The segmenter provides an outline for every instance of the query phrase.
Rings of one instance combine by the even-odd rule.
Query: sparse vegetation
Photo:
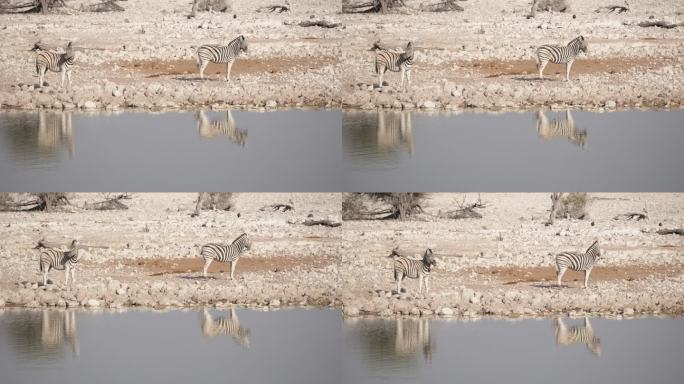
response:
[[[233,199],[235,194],[231,192],[200,192],[198,195],[197,205],[193,216],[199,216],[202,209],[203,210],[218,210],[229,211],[234,207],[234,203]]]
[[[46,13],[52,9],[66,6],[65,0],[0,0],[0,13]]]
[[[365,214],[365,206],[363,202],[363,194],[359,193],[344,193],[342,200],[342,220],[361,220],[366,218]]]
[[[590,200],[588,193],[580,193],[576,192],[570,193],[564,193],[556,192],[551,195],[552,205],[549,219],[546,225],[553,225],[556,218],[575,219],[586,220],[589,216],[588,212]]]

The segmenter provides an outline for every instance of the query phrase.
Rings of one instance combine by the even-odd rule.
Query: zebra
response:
[[[205,337],[212,338],[221,335],[231,336],[234,341],[247,348],[250,348],[250,330],[242,327],[234,308],[230,308],[230,317],[223,317],[214,319],[206,308],[202,311],[202,332]]]
[[[421,260],[411,259],[401,255],[396,247],[389,256],[393,258],[394,260],[393,266],[394,276],[397,286],[397,294],[401,294],[401,282],[406,277],[419,279],[419,294],[422,294],[423,282],[427,293],[429,292],[429,276],[432,269],[436,264],[432,249],[427,248]]]
[[[569,328],[565,325],[562,319],[558,317],[555,322],[555,331],[556,343],[557,345],[568,346],[576,344],[585,344],[587,348],[596,356],[600,356],[602,351],[600,341],[595,335],[592,325],[587,317],[584,318],[584,325],[582,326],[577,325]]]
[[[415,52],[412,42],[409,42],[404,52],[400,52],[390,51],[386,49],[377,49],[375,64],[375,72],[379,77],[379,81],[378,85],[381,90],[383,86],[383,75],[388,70],[394,72],[401,72],[401,88],[404,89],[404,78],[406,76],[408,88],[411,89],[411,70],[414,60]]]
[[[244,36],[241,35],[231,41],[227,46],[209,45],[202,45],[197,50],[197,64],[200,74],[200,78],[204,80],[204,71],[209,62],[215,63],[226,64],[227,68],[226,81],[230,82],[230,74],[232,66],[241,51],[247,52],[248,48],[247,42]]]
[[[558,137],[566,138],[573,143],[583,148],[586,144],[587,132],[586,130],[578,130],[576,127],[575,122],[569,110],[566,110],[566,118],[563,120],[559,119],[555,119],[550,122],[546,117],[543,111],[539,110],[537,114],[537,132],[539,137],[548,140]]]
[[[59,150],[62,145],[67,145],[70,158],[75,154],[75,147],[72,123],[72,116],[71,112],[56,112],[40,111],[38,114],[38,138],[37,143],[40,150],[48,152],[55,152]]]
[[[210,139],[218,137],[227,137],[232,142],[243,147],[244,148],[248,133],[248,131],[239,129],[237,126],[230,110],[226,112],[226,119],[209,120],[204,111],[201,110],[197,112],[197,129],[200,137]]]
[[[251,243],[246,233],[243,233],[232,242],[231,244],[227,245],[212,243],[206,244],[201,247],[200,255],[204,258],[205,262],[203,272],[204,277],[207,278],[207,271],[212,261],[216,260],[220,262],[226,262],[230,261],[231,267],[230,279],[233,279],[237,262],[244,251],[251,249]]]
[[[566,81],[570,81],[569,75],[572,64],[580,52],[588,53],[588,46],[583,36],[578,36],[565,46],[547,45],[543,45],[537,48],[536,53],[536,60],[537,68],[539,71],[539,78],[543,80],[543,71],[548,62],[551,62],[557,64],[566,64]]]
[[[597,239],[586,251],[585,253],[569,252],[563,252],[556,255],[555,259],[556,263],[557,284],[560,288],[562,278],[567,269],[570,269],[576,271],[584,271],[584,287],[586,290],[591,271],[597,259],[602,256],[602,253]]]
[[[69,87],[71,87],[71,76],[72,70],[71,68],[74,64],[75,55],[71,42],[66,46],[65,53],[58,53],[50,51],[44,49],[40,42],[36,42],[31,50],[32,51],[36,52],[35,64],[36,66],[36,71],[39,77],[39,87],[43,87],[45,74],[49,70],[55,72],[61,72],[61,83],[60,87],[64,87],[65,77],[67,78]]]
[[[79,245],[77,240],[73,240],[68,250],[66,251],[62,251],[44,246],[42,239],[34,249],[41,249],[39,268],[43,275],[43,286],[47,285],[47,274],[51,269],[60,270],[66,270],[66,280],[65,285],[69,288],[69,276],[71,271],[72,284],[76,282],[75,275],[76,265],[79,260],[79,254],[78,249]]]

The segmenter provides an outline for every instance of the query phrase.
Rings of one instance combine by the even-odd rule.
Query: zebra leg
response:
[[[72,83],[72,79],[71,74],[72,76],[72,70],[70,69],[66,72],[67,78],[67,86],[70,90],[71,89]]]
[[[49,269],[49,266],[46,266],[43,270],[43,286],[46,286],[47,284],[47,277]]]
[[[429,276],[426,276],[425,279],[425,283],[426,295],[429,294]]]
[[[538,66],[539,70],[539,79],[543,80],[544,79],[543,74],[544,69],[548,62],[546,61],[541,61]]]
[[[378,85],[379,89],[382,89],[383,87],[383,76],[385,71],[384,69],[380,71],[379,72],[379,80]]]
[[[401,292],[401,282],[403,278],[403,275],[397,275],[399,276],[395,276],[395,278],[397,286],[397,294],[398,296]]]
[[[587,289],[588,287],[588,282],[589,276],[591,272],[591,269],[586,269],[584,275],[584,288]]]
[[[227,82],[231,82],[230,77],[230,75],[233,63],[235,62],[233,61],[231,61],[227,63],[227,69],[226,80]]]
[[[401,80],[400,89],[403,90],[404,90],[404,80],[406,73],[405,69],[402,66],[401,71]]]
[[[231,269],[230,278],[232,281],[234,277],[234,273],[238,260],[238,259],[237,259],[231,262]]]
[[[75,273],[76,269],[74,266],[71,270],[72,280],[71,278],[72,282],[72,285],[76,283]]]
[[[205,259],[205,262],[203,270],[203,274],[204,278],[207,278],[207,271],[210,265],[213,260],[214,259]]]
[[[560,287],[561,287],[561,283],[562,279],[563,276],[566,271],[566,268],[564,267],[559,267],[557,271],[557,286]]]
[[[200,79],[204,79],[204,71],[209,62],[206,61],[200,61],[199,65]]]
[[[61,79],[60,88],[63,88],[64,86],[65,79],[66,75],[66,71],[65,67],[62,67],[61,71]]]
[[[411,72],[409,69],[406,73],[408,86],[408,90],[412,89],[411,88]]]
[[[46,72],[46,69],[42,69],[42,68],[38,70],[39,74],[39,88],[42,88],[44,83],[44,76]]]
[[[70,267],[68,266],[66,266],[65,273],[66,278],[65,285],[67,288],[68,290],[69,288],[69,283]]]
[[[570,72],[573,62],[574,61],[568,61],[570,62],[566,63],[566,81],[568,81],[569,83],[570,80],[569,76]]]

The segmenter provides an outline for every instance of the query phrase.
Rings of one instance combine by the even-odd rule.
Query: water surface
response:
[[[421,319],[342,319],[339,311],[293,309],[267,312],[243,309],[199,310],[159,312],[138,311],[97,313],[62,310],[0,310],[0,383],[114,383],[129,382],[214,383],[218,382],[299,384],[316,383],[358,383],[531,382],[577,383],[581,382],[618,383],[681,383],[684,378],[684,318],[645,318],[626,320],[592,319],[550,319],[514,321],[489,319],[472,322],[457,320]]]

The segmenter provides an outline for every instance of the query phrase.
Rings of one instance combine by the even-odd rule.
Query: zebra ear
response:
[[[584,41],[585,40],[583,36],[581,34],[579,37],[581,41]]]

